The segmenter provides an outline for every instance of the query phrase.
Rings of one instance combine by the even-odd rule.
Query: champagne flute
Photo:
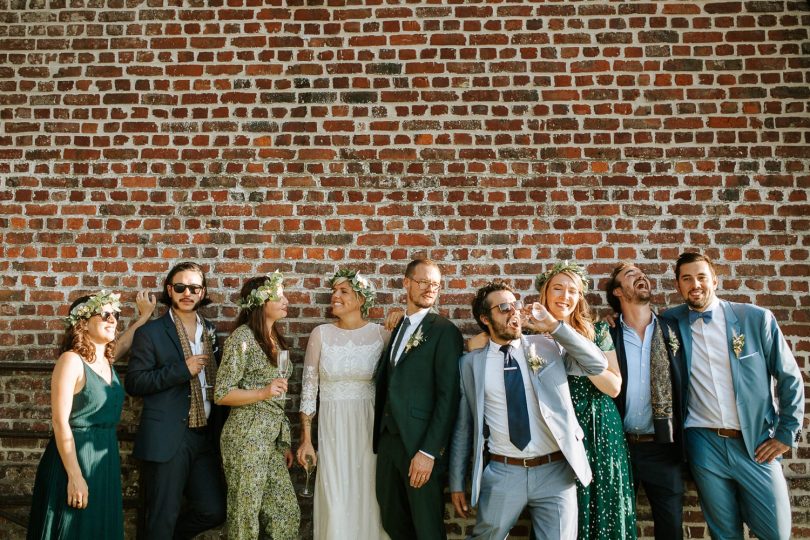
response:
[[[279,350],[277,358],[277,364],[279,377],[282,378],[288,379],[292,370],[292,365],[289,358],[289,351],[285,350]],[[273,399],[282,401],[287,399],[285,391],[281,395]]]
[[[311,475],[315,468],[316,464],[313,460],[313,456],[308,454],[305,457],[306,466],[304,467],[306,475],[306,479],[305,486],[299,493],[300,497],[309,498],[313,497],[313,492],[309,487]]]

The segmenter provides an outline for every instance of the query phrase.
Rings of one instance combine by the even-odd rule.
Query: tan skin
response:
[[[512,304],[517,300],[511,291],[502,290],[489,293],[485,300],[485,305],[490,307],[481,318],[482,321],[489,331],[483,334],[488,339],[499,345],[504,345],[521,337],[523,324],[528,317],[513,307],[507,312],[502,312],[497,306],[503,303]],[[538,310],[540,318],[534,321],[533,330],[538,332],[549,333],[553,331],[558,327],[559,321],[540,304],[536,303],[532,307]],[[469,509],[464,491],[457,492],[451,492],[451,501],[457,514],[462,517],[466,517]]]
[[[715,298],[718,280],[711,266],[704,260],[681,265],[676,284],[678,291],[691,309],[702,312],[711,305]],[[755,452],[755,461],[759,463],[768,463],[790,450],[789,446],[776,439],[772,438],[759,445]]]
[[[621,271],[617,276],[617,287],[612,291],[614,296],[619,299],[621,306],[622,319],[625,325],[633,329],[638,336],[644,336],[647,327],[652,320],[653,315],[650,303],[651,287],[648,277],[636,266],[629,266]]]
[[[368,324],[362,316],[361,309],[364,299],[352,289],[347,280],[334,286],[330,301],[332,313],[338,319],[334,324],[339,328],[347,330],[353,330],[361,328]],[[312,422],[314,415],[310,416],[304,413],[300,413],[302,430],[301,443],[296,453],[297,463],[305,469],[311,467],[307,462],[308,457],[312,466],[317,465],[317,455],[312,442]]]
[[[136,296],[136,304],[139,314],[138,319],[130,324],[126,331],[118,337],[115,350],[115,359],[119,361],[130,349],[135,330],[150,320],[156,306],[156,300],[155,296],[144,291],[139,291]]]
[[[81,391],[87,381],[83,369],[83,360],[76,352],[69,351],[62,354],[57,361],[53,372],[51,384],[51,399],[54,439],[68,478],[66,495],[68,505],[77,509],[87,508],[89,501],[88,487],[80,468],[77,457],[75,443],[69,421],[74,395]],[[86,364],[110,384],[112,375],[111,367],[104,355],[106,345],[115,339],[117,320],[111,316],[105,322],[99,314],[90,317],[88,321],[88,337],[95,347],[95,362]],[[112,305],[104,305],[101,312],[113,312]]]
[[[219,405],[235,407],[247,405],[280,396],[287,391],[288,381],[284,378],[276,378],[264,387],[255,390],[233,389],[215,402]],[[288,299],[283,295],[283,289],[280,285],[277,292],[278,300],[268,300],[262,307],[266,328],[271,328],[275,322],[287,316]],[[288,449],[285,453],[286,468],[291,468],[293,461],[293,453]],[[265,336],[269,340],[271,336]]]

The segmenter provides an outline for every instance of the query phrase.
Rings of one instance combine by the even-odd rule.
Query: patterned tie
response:
[[[398,351],[405,333],[410,324],[410,321],[408,317],[405,317],[403,321],[398,335],[393,348],[392,347],[390,361],[392,367],[396,365],[397,350]]]
[[[689,321],[690,325],[694,323],[697,320],[702,318],[704,320],[704,324],[709,324],[712,319],[712,311],[708,310],[703,312],[693,311],[695,310],[689,310]]]
[[[507,344],[500,347],[500,351],[504,354],[504,382],[507,406],[508,424],[510,440],[516,448],[522,450],[527,446],[531,439],[528,410],[524,385],[520,368],[510,352],[511,346]]]

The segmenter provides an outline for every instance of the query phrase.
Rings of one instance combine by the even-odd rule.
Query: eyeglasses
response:
[[[170,284],[176,294],[182,294],[188,289],[191,294],[195,295],[199,294],[204,287],[200,285],[190,284],[189,285],[181,283]]]
[[[441,289],[441,283],[432,282],[427,280],[414,280],[418,285],[420,290],[435,290],[437,291]]]
[[[504,302],[496,305],[489,308],[491,310],[496,308],[502,313],[508,313],[513,310],[521,310],[524,306],[523,302],[519,300],[512,302]]]
[[[120,313],[113,311],[105,311],[99,314],[103,322],[108,323],[117,322],[120,318]]]

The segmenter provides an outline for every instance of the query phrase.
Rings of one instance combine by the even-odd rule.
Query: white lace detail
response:
[[[385,337],[379,325],[371,323],[357,330],[342,330],[333,325],[323,325],[316,328],[311,335],[306,355],[300,412],[312,416],[316,410],[316,399],[319,388],[322,401],[374,399],[374,372],[383,350]]]

